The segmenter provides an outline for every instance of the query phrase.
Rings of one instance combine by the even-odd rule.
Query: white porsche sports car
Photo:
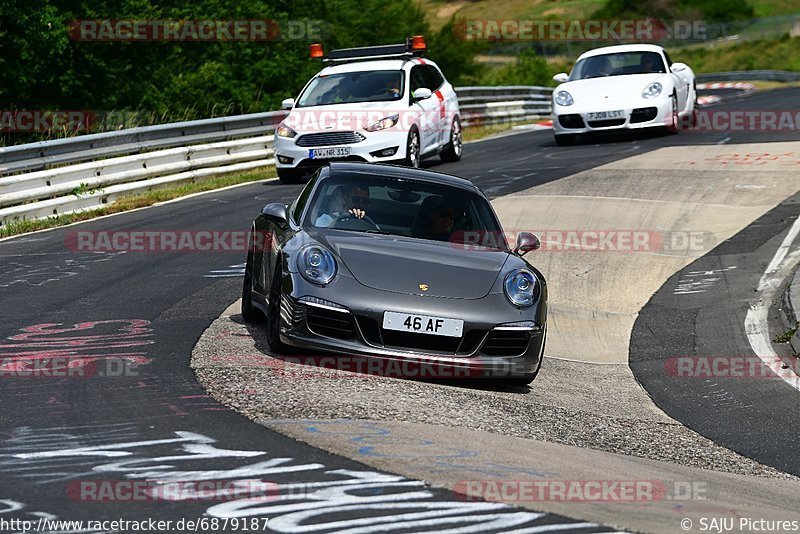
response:
[[[552,117],[556,144],[565,145],[575,142],[578,135],[598,131],[660,127],[676,132],[680,124],[691,124],[698,108],[695,75],[691,68],[683,63],[673,63],[666,51],[660,46],[645,44],[633,44],[604,47],[587,52],[579,57],[570,74],[560,73],[552,78],[561,84],[553,90]]]

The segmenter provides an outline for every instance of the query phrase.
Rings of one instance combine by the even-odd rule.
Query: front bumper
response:
[[[304,134],[299,134],[294,138],[275,137],[274,145],[276,164],[276,168],[283,171],[312,172],[332,161],[356,161],[374,163],[397,161],[405,159],[408,139],[408,133],[398,129],[390,129],[371,133],[363,131],[356,132],[365,138],[358,142],[348,143],[300,146],[296,143]],[[346,157],[321,159],[311,158],[311,151],[316,149],[339,148],[350,147],[350,155]],[[396,149],[390,154],[381,156],[380,151]]]
[[[417,364],[401,367],[361,362],[361,366],[377,374],[400,374],[405,378],[511,378],[529,375],[538,369],[543,354],[546,329],[546,305],[542,302],[526,310],[519,310],[510,305],[503,294],[490,294],[478,300],[457,300],[426,296],[391,293],[365,287],[350,277],[339,275],[334,283],[340,287],[319,288],[306,283],[296,274],[291,274],[293,289],[281,302],[281,341],[296,348],[338,353],[338,358],[375,359]],[[464,325],[462,338],[400,332],[382,329],[384,310],[404,313],[463,319]],[[528,323],[523,326],[508,326],[520,322]]]
[[[625,129],[636,129],[658,127],[664,127],[669,124],[672,107],[671,100],[657,99],[653,101],[642,100],[632,107],[630,103],[622,104],[605,104],[580,109],[573,106],[566,107],[554,105],[552,114],[553,124],[553,131],[555,135],[609,131]],[[623,118],[610,119],[603,121],[589,121],[588,114],[592,112],[615,111],[621,109],[624,113]]]

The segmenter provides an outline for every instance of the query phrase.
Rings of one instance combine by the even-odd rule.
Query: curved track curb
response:
[[[797,270],[785,291],[782,298],[781,305],[781,317],[787,330],[796,329],[789,342],[795,354],[800,354],[800,328],[797,328],[800,321],[796,307],[800,307],[800,270]]]

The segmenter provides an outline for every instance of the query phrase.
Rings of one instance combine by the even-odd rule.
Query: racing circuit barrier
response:
[[[462,124],[467,126],[495,124],[520,120],[532,120],[549,116],[551,111],[551,100],[552,88],[533,86],[500,86],[496,87],[460,87],[456,89],[459,99],[459,106],[461,113]]]
[[[273,131],[286,114],[286,110],[260,113],[125,129],[0,148],[0,226],[15,220],[42,218],[98,208],[111,203],[121,196],[141,193],[160,187],[198,180],[228,173],[248,171],[273,165]],[[464,126],[530,120],[549,116],[551,88],[530,86],[456,88]]]
[[[800,81],[800,72],[772,70],[751,70],[749,71],[741,71],[699,74],[697,76],[697,82],[724,81],[768,81],[789,82]]]

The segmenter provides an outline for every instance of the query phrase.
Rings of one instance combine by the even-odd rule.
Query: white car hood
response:
[[[606,100],[621,102],[642,99],[642,92],[650,83],[658,81],[663,85],[662,96],[671,92],[669,75],[665,73],[651,73],[602,77],[571,81],[559,85],[554,92],[567,91],[571,94],[576,105],[582,106],[588,102],[596,102]]]
[[[294,108],[284,120],[285,124],[300,134],[331,131],[348,131],[363,130],[366,126],[393,114],[404,112],[403,101],[392,101],[390,102],[371,102],[340,104]]]

